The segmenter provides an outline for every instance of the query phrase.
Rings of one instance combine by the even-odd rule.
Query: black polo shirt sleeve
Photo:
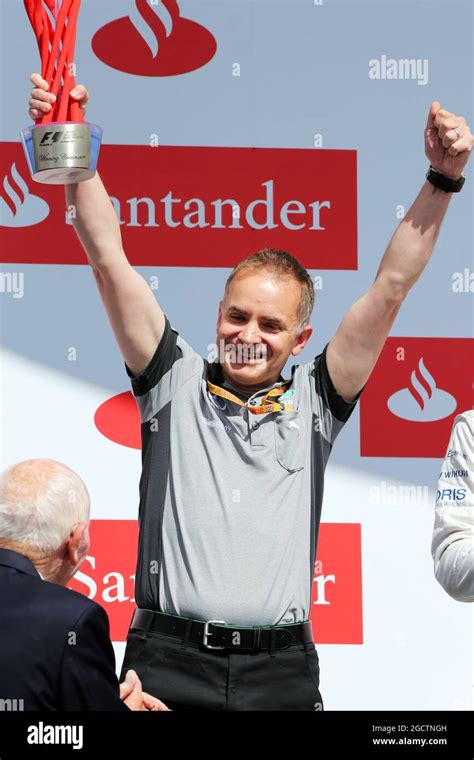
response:
[[[354,410],[360,397],[365,385],[361,388],[354,400],[350,402],[345,400],[337,392],[334,386],[328,370],[326,358],[327,348],[329,344],[327,342],[321,354],[315,357],[311,374],[313,378],[315,390],[318,395],[322,400],[325,407],[329,409],[333,416],[338,420],[342,422],[346,422]]]
[[[143,396],[156,386],[167,372],[172,368],[174,363],[182,357],[182,350],[177,346],[178,335],[177,331],[172,329],[168,318],[165,314],[165,325],[163,334],[158,344],[154,354],[147,367],[143,370],[141,374],[135,377],[126,363],[125,366],[126,371],[131,380],[132,389],[135,396]]]

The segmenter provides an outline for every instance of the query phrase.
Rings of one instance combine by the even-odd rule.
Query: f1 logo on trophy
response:
[[[21,130],[21,137],[31,175],[37,182],[51,184],[70,184],[90,179],[95,174],[103,130],[99,126],[86,122],[78,103],[70,98],[70,92],[75,86],[75,72],[74,55],[77,19],[81,0],[24,0],[24,4],[36,38],[41,58],[41,75],[49,83],[49,91],[57,97],[53,108],[47,113],[38,118],[33,126],[29,126]]]

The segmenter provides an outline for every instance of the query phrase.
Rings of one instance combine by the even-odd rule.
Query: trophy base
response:
[[[86,122],[67,122],[53,122],[42,125],[32,125],[20,131],[26,158],[32,178],[39,183],[65,185],[79,182],[92,178],[96,170],[102,135],[102,130],[99,126]]]

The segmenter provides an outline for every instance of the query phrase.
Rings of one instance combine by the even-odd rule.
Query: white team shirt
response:
[[[473,474],[473,446],[474,410],[470,410],[455,416],[447,451],[439,477],[436,498],[434,527],[431,551],[434,562],[434,572],[438,581],[448,594],[457,601],[474,602],[474,497]]]

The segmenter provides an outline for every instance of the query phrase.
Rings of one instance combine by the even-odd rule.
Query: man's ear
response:
[[[79,565],[85,557],[90,547],[89,526],[87,522],[80,522],[75,525],[72,530],[68,542],[68,551],[70,563],[75,567]]]
[[[291,351],[290,354],[295,356],[301,353],[309,340],[313,332],[313,327],[310,325],[306,325],[297,337],[295,345]]]

